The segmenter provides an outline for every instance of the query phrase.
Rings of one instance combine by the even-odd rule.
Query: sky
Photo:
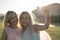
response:
[[[35,9],[38,7],[36,6],[41,7],[46,6],[46,5],[54,3],[60,3],[60,0],[0,0],[0,13],[6,14],[5,13],[10,10],[14,11],[18,14],[19,14],[23,11],[27,11],[30,12]]]

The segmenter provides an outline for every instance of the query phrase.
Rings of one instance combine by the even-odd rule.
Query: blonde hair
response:
[[[10,25],[10,21],[9,23],[10,17],[14,14],[18,15],[13,11],[8,11],[5,16],[4,23],[5,28],[6,27]]]

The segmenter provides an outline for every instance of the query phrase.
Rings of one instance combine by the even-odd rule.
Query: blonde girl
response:
[[[4,28],[2,34],[2,40],[21,40],[21,34],[20,30],[17,25],[18,21],[17,14],[13,11],[8,11],[6,14],[4,22]]]
[[[32,20],[30,15],[27,11],[23,11],[20,16],[20,21],[19,19],[22,29],[22,39],[25,40],[40,40],[40,38],[39,31],[48,29],[49,25],[49,17],[48,12],[45,16],[45,25],[32,24]]]

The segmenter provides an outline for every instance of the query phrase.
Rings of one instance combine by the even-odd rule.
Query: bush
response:
[[[51,23],[60,23],[60,15],[55,15],[57,16],[53,15],[51,17]]]

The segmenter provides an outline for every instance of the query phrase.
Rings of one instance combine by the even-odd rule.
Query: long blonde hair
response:
[[[24,32],[25,31],[23,25],[21,23],[21,17],[23,14],[27,14],[29,17],[30,23],[29,21],[28,28],[30,26],[31,28],[32,24],[32,20],[31,16],[27,11],[23,11],[19,17],[19,21],[21,28],[22,26],[22,31]]]
[[[5,16],[4,23],[5,28],[6,27],[10,25],[10,21],[9,23],[10,17],[14,14],[18,15],[13,11],[8,11]]]

